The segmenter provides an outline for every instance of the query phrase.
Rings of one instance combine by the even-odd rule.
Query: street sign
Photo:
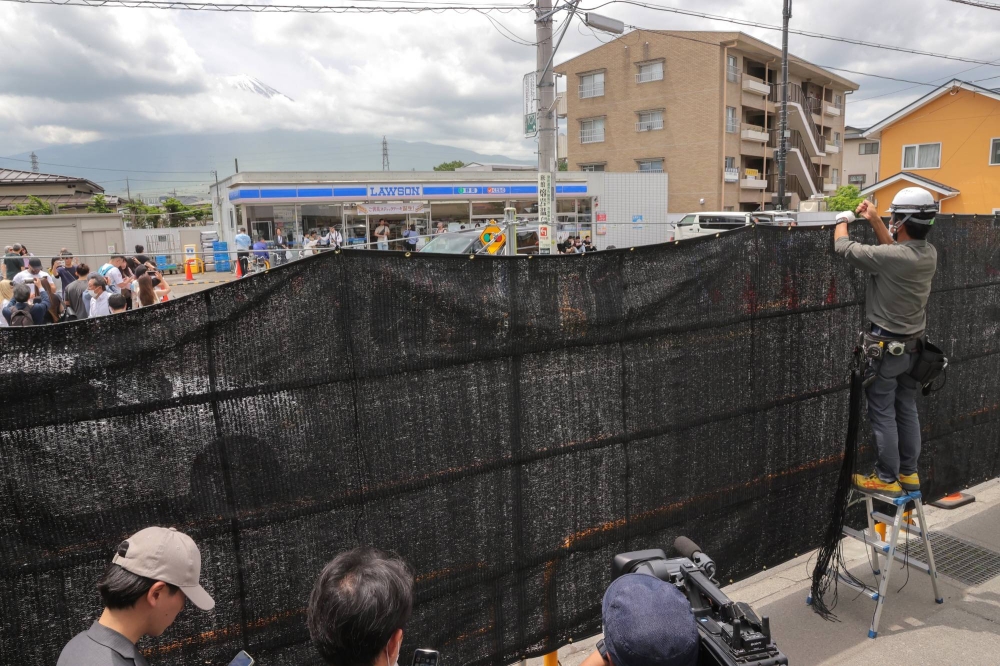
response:
[[[537,132],[537,85],[536,72],[531,72],[523,76],[523,113],[524,121],[523,126],[525,138],[530,138],[536,136]]]
[[[506,241],[506,237],[499,226],[495,224],[488,224],[481,233],[479,238],[486,250],[490,254],[496,254],[504,245]]]
[[[538,176],[538,223],[541,225],[547,225],[552,223],[552,175],[548,172],[540,172]]]

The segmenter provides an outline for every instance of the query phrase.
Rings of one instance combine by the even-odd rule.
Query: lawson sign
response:
[[[258,200],[274,201],[278,200],[309,201],[354,201],[404,200],[445,197],[490,199],[522,196],[537,197],[538,191],[537,184],[506,183],[501,184],[454,185],[432,184],[347,184],[328,186],[312,185],[308,187],[276,186],[253,188],[242,187],[228,192],[229,201]],[[556,186],[556,196],[579,196],[588,194],[587,184],[567,184]]]

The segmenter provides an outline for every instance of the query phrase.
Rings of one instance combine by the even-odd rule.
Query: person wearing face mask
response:
[[[199,582],[201,557],[198,547],[190,537],[172,528],[148,527],[138,532],[119,544],[115,556],[97,585],[104,607],[102,614],[87,630],[76,635],[63,649],[56,666],[149,666],[136,644],[142,636],[159,636],[167,630],[189,600],[200,610],[211,611],[216,603]]]
[[[341,553],[326,565],[313,587],[308,604],[307,623],[313,644],[325,663],[334,666],[398,666],[404,627],[412,612],[413,598],[413,576],[405,562],[374,549],[362,547]]]
[[[878,245],[866,245],[850,239],[846,225],[855,218],[849,211],[838,213],[834,236],[834,250],[852,266],[868,274],[865,300],[868,323],[863,331],[865,349],[873,350],[864,374],[869,417],[877,451],[875,470],[868,476],[854,475],[853,485],[861,490],[895,496],[921,489],[916,467],[922,443],[915,398],[921,383],[913,377],[923,345],[927,319],[927,305],[937,262],[937,249],[926,240],[940,208],[930,191],[917,187],[907,187],[897,193],[890,206],[891,225],[888,229],[873,204],[865,199],[855,211],[870,223],[878,241]]]

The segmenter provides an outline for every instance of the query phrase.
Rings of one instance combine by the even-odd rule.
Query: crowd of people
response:
[[[3,278],[0,282],[0,327],[41,325],[115,314],[161,302],[169,298],[170,286],[154,261],[144,254],[142,245],[136,245],[136,254],[129,256],[116,254],[94,271],[85,263],[77,261],[70,249],[63,248],[57,256],[51,258],[49,268],[44,270],[42,260],[28,252],[25,244],[15,244],[5,248],[3,260]]]
[[[202,611],[212,611],[216,603],[200,583],[201,553],[192,538],[172,528],[147,527],[121,543],[97,586],[105,609],[91,627],[73,637],[61,652],[56,666],[76,666],[80,664],[149,664],[135,644],[144,636],[158,636],[168,629],[189,600]],[[399,666],[402,638],[414,605],[414,575],[404,560],[364,546],[340,553],[325,566],[312,587],[306,610],[306,624],[314,648],[324,663],[334,666]],[[622,575],[609,586],[602,605],[603,640],[582,666],[696,666],[699,654],[698,628],[690,603],[677,587],[654,576],[635,573]]]

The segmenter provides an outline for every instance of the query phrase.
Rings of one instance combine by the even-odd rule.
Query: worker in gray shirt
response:
[[[97,585],[105,607],[100,618],[87,630],[76,635],[63,649],[56,666],[147,666],[148,662],[135,645],[143,635],[159,636],[170,626],[189,600],[197,607],[206,611],[214,608],[214,601],[199,583],[201,558],[199,550],[191,538],[173,528],[149,527],[138,532],[119,545],[112,562]]]
[[[869,274],[866,295],[867,330],[863,331],[865,346],[876,350],[877,358],[872,358],[865,375],[869,418],[874,436],[877,454],[875,470],[869,476],[855,475],[854,484],[858,489],[895,496],[921,489],[916,467],[922,443],[915,400],[919,383],[909,376],[917,362],[926,325],[926,308],[937,263],[937,250],[926,240],[940,207],[929,190],[909,186],[899,191],[890,205],[891,227],[887,229],[873,204],[866,200],[855,211],[869,221],[879,245],[866,245],[850,240],[846,224],[855,218],[850,212],[838,214],[834,237],[835,251],[855,267]]]

